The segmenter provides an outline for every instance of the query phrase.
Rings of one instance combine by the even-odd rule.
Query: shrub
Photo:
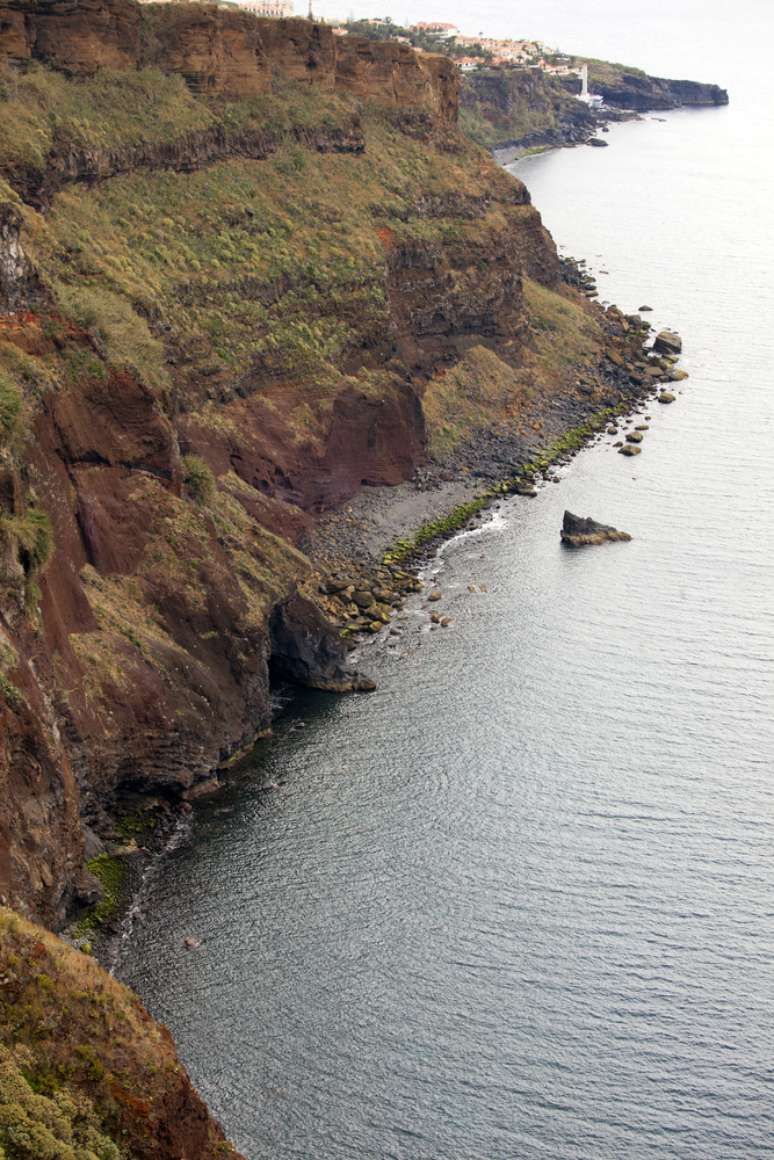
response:
[[[0,371],[0,444],[6,444],[11,438],[18,428],[22,404],[21,395],[17,386],[6,374]]]
[[[19,543],[19,557],[26,574],[32,576],[41,571],[50,557],[53,546],[53,537],[50,519],[46,512],[36,507],[28,507],[24,515],[5,521],[9,524]]]
[[[184,484],[192,500],[201,507],[208,504],[215,492],[215,478],[209,466],[200,457],[189,455],[183,457],[184,477]]]

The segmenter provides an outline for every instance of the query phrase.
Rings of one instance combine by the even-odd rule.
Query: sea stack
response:
[[[562,542],[572,547],[577,547],[601,544],[607,541],[628,541],[632,539],[631,535],[616,528],[598,523],[590,517],[579,517],[566,510],[564,513],[563,526],[560,533]]]

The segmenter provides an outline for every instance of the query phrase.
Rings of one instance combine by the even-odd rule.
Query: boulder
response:
[[[662,391],[657,397],[659,403],[666,404],[670,404],[675,401],[676,397],[673,393],[666,391]]]
[[[351,579],[344,577],[345,578],[333,577],[323,582],[319,585],[319,589],[322,594],[333,595],[340,593],[352,585]]]
[[[681,382],[689,378],[688,372],[683,369],[674,368],[669,370],[668,375],[668,381],[673,382]]]
[[[679,354],[682,350],[682,341],[679,335],[673,331],[665,330],[661,330],[657,335],[654,341],[653,350],[657,353],[670,355]]]
[[[566,510],[564,514],[563,525],[560,534],[562,542],[572,547],[596,545],[609,541],[630,541],[632,537],[628,533],[620,531],[613,527],[598,523],[590,517],[579,517]]]
[[[628,444],[638,444],[642,442],[643,436],[641,432],[636,430],[626,434],[625,438]]]
[[[369,590],[363,589],[358,589],[353,592],[352,597],[352,602],[362,609],[368,609],[374,604],[374,596]]]
[[[439,601],[442,597],[442,592],[438,589],[433,589],[428,596],[428,601],[435,602]]]
[[[639,307],[639,311],[640,313],[645,312],[652,312],[653,308],[651,306],[647,305],[643,305]]]
[[[641,447],[630,443],[624,443],[619,450],[619,454],[621,454],[629,457],[639,455],[642,449]]]
[[[598,138],[591,138],[588,143],[591,146],[597,148],[608,147],[609,143]]]

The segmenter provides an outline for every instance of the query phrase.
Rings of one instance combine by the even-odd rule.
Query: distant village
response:
[[[581,98],[588,101],[597,99],[588,95],[586,65],[578,66],[572,59],[536,40],[510,39],[463,35],[454,24],[441,22],[421,22],[403,27],[389,17],[337,20],[317,16],[313,10],[313,0],[308,0],[308,6],[303,16],[332,26],[335,36],[360,35],[375,39],[393,39],[423,51],[440,53],[452,57],[463,72],[470,72],[482,68],[534,68],[559,76],[577,75],[581,81]],[[284,19],[299,15],[292,0],[214,0],[222,7],[239,8],[265,18]],[[200,3],[208,0],[168,0],[173,3]],[[146,4],[158,0],[140,0]]]

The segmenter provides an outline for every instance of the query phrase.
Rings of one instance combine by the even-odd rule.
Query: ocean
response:
[[[409,632],[397,649],[375,648],[366,657],[380,689],[368,697],[301,696],[237,781],[198,809],[195,840],[174,850],[154,878],[118,970],[171,1029],[194,1081],[247,1159],[598,1160],[602,1157],[751,1160],[774,1154],[774,415],[772,78],[764,63],[774,32],[768,3],[652,5],[623,20],[619,5],[528,1],[516,28],[491,4],[476,19],[661,72],[728,85],[729,108],[660,114],[610,128],[608,149],[561,150],[515,164],[563,251],[589,260],[603,297],[682,333],[687,379],[673,407],[652,406],[642,456],[626,461],[603,436],[532,499],[507,500],[485,527],[452,540],[430,566],[455,624],[449,631]],[[565,507],[626,530],[634,540],[575,553],[560,548],[558,532]],[[180,949],[189,933],[205,941],[198,953]]]

